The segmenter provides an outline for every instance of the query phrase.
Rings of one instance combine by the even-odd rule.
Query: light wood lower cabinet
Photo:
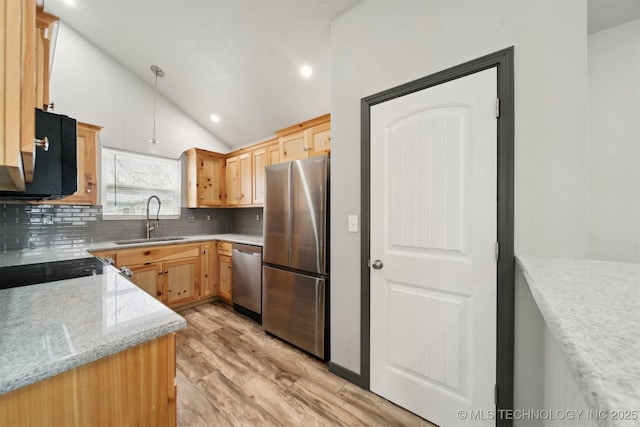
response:
[[[148,342],[0,396],[0,424],[10,426],[40,426],[47,425],[70,426],[176,426],[176,385],[175,333]]]
[[[102,258],[109,257],[114,260],[118,268],[125,266],[129,268],[133,273],[131,280],[142,289],[163,303],[173,308],[182,306],[206,299],[212,299],[220,294],[218,254],[215,241],[192,244],[170,245],[103,251],[95,251],[91,254]]]
[[[162,263],[152,263],[147,265],[143,264],[129,267],[133,273],[131,280],[143,290],[157,299],[162,302],[163,298]]]
[[[217,241],[217,250],[219,262],[219,280],[220,288],[219,295],[222,300],[232,305],[232,243],[223,241]]]
[[[205,298],[219,295],[218,255],[213,242],[201,243],[201,276],[200,297]]]
[[[220,284],[220,290],[219,295],[221,299],[230,304],[232,303],[232,257],[224,255],[220,255],[219,258]]]

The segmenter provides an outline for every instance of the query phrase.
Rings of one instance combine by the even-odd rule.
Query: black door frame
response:
[[[370,108],[377,104],[487,69],[497,67],[497,95],[500,100],[497,136],[497,159],[498,163],[497,180],[497,228],[500,257],[497,264],[497,307],[496,388],[495,393],[497,414],[513,407],[514,323],[514,117],[514,46],[367,97],[361,100],[361,321],[361,341],[360,374],[350,378],[362,387],[369,390],[370,368],[370,270],[368,266],[370,249]],[[496,426],[511,426],[513,421],[506,419],[497,419]]]

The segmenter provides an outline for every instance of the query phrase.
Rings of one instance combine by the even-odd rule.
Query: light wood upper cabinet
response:
[[[330,153],[331,144],[330,131],[330,115],[328,114],[290,127],[276,132],[279,140],[280,156],[280,161],[284,162],[296,160]]]
[[[194,148],[185,152],[187,171],[187,207],[222,207],[225,203],[226,182],[225,165],[225,156],[221,154]]]
[[[0,105],[0,190],[25,191],[25,182],[31,182],[33,175],[35,148],[34,142],[35,132],[35,26],[36,7],[35,0],[16,1],[12,0],[0,0],[0,68],[0,85],[3,96]]]
[[[86,123],[78,122],[77,125],[77,190],[73,195],[57,200],[49,200],[42,203],[49,204],[66,204],[89,205],[97,205],[97,199],[98,184],[97,179],[97,137],[102,127]]]
[[[312,127],[306,130],[307,135],[308,147],[307,151],[308,157],[318,156],[320,155],[329,154],[331,149],[330,123],[324,123]]]
[[[36,157],[35,134],[35,108],[43,108],[44,99],[48,105],[49,72],[51,64],[53,40],[59,19],[55,16],[41,10],[37,11],[36,0],[0,0],[0,78],[0,87],[4,88],[2,92],[2,102],[0,106],[0,190],[17,191],[24,191],[26,183],[32,182]]]
[[[227,197],[227,206],[232,206],[251,205],[253,200],[252,195],[252,157],[250,152],[242,154],[226,159]]]
[[[293,161],[307,157],[307,141],[305,137],[306,135],[305,130],[288,135],[279,138],[281,162]]]
[[[59,24],[59,18],[43,10],[39,10],[36,15],[36,24],[37,28],[36,37],[36,100],[35,107],[46,110],[52,105],[49,96],[49,84],[53,58],[53,50],[55,46]]]
[[[278,141],[276,140],[274,144],[267,146],[268,165],[272,165],[277,164],[281,162],[280,157],[280,149]]]
[[[252,152],[253,182],[253,204],[264,204],[265,182],[265,168],[268,164],[268,157],[267,148],[262,148]]]

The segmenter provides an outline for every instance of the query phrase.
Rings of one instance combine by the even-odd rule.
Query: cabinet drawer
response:
[[[218,250],[218,254],[221,255],[232,256],[232,243],[228,242],[220,241],[217,244]]]
[[[192,257],[198,257],[200,254],[200,244],[187,244],[185,245],[169,245],[135,248],[117,251],[117,256],[118,266],[144,264],[161,261],[166,261]]]

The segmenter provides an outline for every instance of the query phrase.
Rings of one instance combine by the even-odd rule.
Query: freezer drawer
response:
[[[274,268],[267,266],[263,266],[263,300],[262,325],[265,330],[321,358],[325,358],[325,303],[326,279],[308,276]]]

